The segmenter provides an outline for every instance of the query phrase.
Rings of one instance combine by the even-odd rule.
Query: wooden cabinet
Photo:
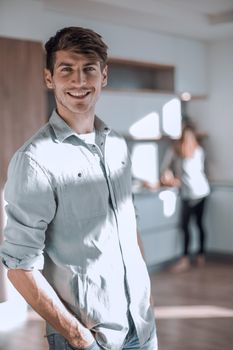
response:
[[[2,238],[3,218],[3,209],[2,196],[3,188],[6,178],[8,164],[14,152],[31,136],[43,125],[46,120],[46,96],[44,88],[43,75],[43,62],[44,58],[42,44],[38,42],[27,41],[0,37],[0,79],[1,83],[0,96],[0,104],[1,108],[0,115],[1,122],[0,133],[0,188],[1,196],[0,219],[0,243]],[[3,278],[1,263],[0,264],[0,302],[3,297]]]
[[[109,69],[108,89],[127,90],[134,90],[154,92],[165,92],[170,93],[174,92],[174,74],[175,70],[174,66],[153,64],[142,62],[132,61],[120,59],[115,59],[111,58],[108,63]]]
[[[5,181],[6,177],[6,171],[8,163],[13,154],[39,127],[43,125],[46,119],[46,97],[44,92],[43,69],[43,50],[42,43],[15,39],[0,38],[0,79],[1,83],[0,98],[1,112],[0,116],[1,120],[0,138],[1,156],[1,176],[0,174],[1,183]]]
[[[180,201],[176,188],[167,189],[163,188],[154,192],[146,191],[139,193],[135,193],[134,200],[139,219],[139,229],[144,248],[146,261],[149,268],[166,262],[175,258],[181,254],[181,240],[179,226]],[[173,207],[168,208],[167,206],[172,204],[165,201],[167,193],[160,195],[166,191],[169,191],[173,198]]]
[[[213,183],[211,187],[211,193],[208,199],[206,209],[205,222],[207,230],[207,245],[208,251],[219,254],[227,254],[232,256],[233,252],[233,219],[232,215],[233,199],[233,183]]]

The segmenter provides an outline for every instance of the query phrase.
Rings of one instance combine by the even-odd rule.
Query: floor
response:
[[[228,263],[208,261],[204,268],[196,268],[194,265],[190,271],[178,274],[172,274],[167,271],[155,272],[151,274],[152,290],[155,306],[155,313],[157,320],[157,325],[159,344],[159,350],[233,350],[233,264],[229,262]],[[12,334],[6,334],[4,345],[0,343],[0,350],[48,350],[47,343],[44,337],[44,322],[34,313],[30,311],[28,321],[19,329]]]
[[[198,268],[194,265],[190,271],[178,274],[172,274],[168,272],[155,273],[151,276],[152,284],[152,291],[155,303],[155,313],[157,317],[157,325],[159,345],[159,350],[233,350],[233,263],[208,262],[205,268]]]

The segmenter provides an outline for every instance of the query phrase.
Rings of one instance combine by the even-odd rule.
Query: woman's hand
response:
[[[163,174],[161,177],[161,184],[165,186],[174,186],[174,182],[175,178],[172,171],[168,169],[167,169]]]
[[[163,186],[174,187],[180,187],[180,180],[174,176],[173,172],[169,169],[167,169],[161,177],[160,181]]]

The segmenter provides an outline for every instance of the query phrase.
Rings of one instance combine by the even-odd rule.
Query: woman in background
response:
[[[199,231],[199,249],[197,255],[197,262],[198,266],[203,266],[205,263],[205,231],[203,227],[203,216],[206,199],[210,191],[209,184],[205,172],[205,156],[203,148],[199,144],[194,128],[190,124],[183,127],[181,138],[175,143],[173,149],[169,150],[165,157],[162,168],[161,184],[165,186],[176,186],[180,187],[181,199],[182,204],[181,209],[181,225],[183,233],[183,255],[171,270],[175,272],[180,272],[188,270],[190,266],[189,247],[190,249],[190,230],[189,226],[191,217],[194,217]]]

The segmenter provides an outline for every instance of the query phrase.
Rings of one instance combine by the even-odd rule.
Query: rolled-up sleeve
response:
[[[52,220],[55,214],[56,208],[56,204],[54,194],[49,177],[45,170],[29,155],[24,152],[18,152],[11,160],[8,171],[8,179],[5,188],[5,193],[7,220],[6,226],[4,232],[4,240],[0,250],[0,255],[5,266],[10,269],[23,269],[27,270],[38,269],[42,269],[44,263],[43,252],[45,240],[45,233],[48,225]]]

